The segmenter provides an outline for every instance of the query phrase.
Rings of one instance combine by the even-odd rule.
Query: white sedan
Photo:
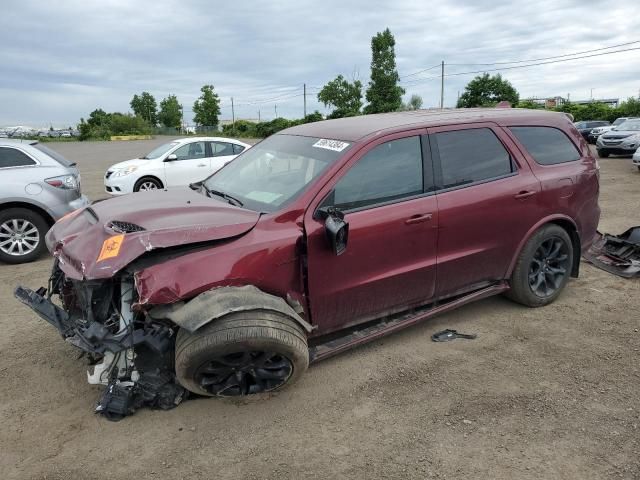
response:
[[[180,186],[184,186],[203,180],[251,146],[234,139],[211,137],[192,137],[175,140],[158,147],[143,157],[118,163],[109,167],[104,178],[104,183],[106,192],[113,195],[119,195],[135,192]]]

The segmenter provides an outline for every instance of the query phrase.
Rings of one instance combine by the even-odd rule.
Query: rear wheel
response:
[[[296,381],[307,369],[309,361],[308,348],[305,334],[295,321],[284,315],[273,312],[261,311],[249,311],[232,313],[207,325],[193,334],[181,329],[178,333],[176,341],[176,375],[181,385],[195,393],[208,396],[238,396],[273,391]]]
[[[155,190],[163,188],[162,183],[157,179],[153,177],[144,177],[139,180],[136,183],[133,190],[134,192]]]
[[[597,150],[598,156],[601,158],[608,158],[610,154],[611,153],[601,150]]]
[[[0,212],[0,261],[13,264],[30,262],[38,258],[46,249],[44,237],[50,226],[40,214],[25,208],[11,208]]]
[[[571,240],[567,232],[561,227],[557,225],[547,225],[536,232],[528,241],[519,256],[511,279],[511,288],[507,295],[511,299],[526,306],[537,307],[546,305],[554,301],[558,297],[568,281],[572,270],[573,262],[573,248]]]

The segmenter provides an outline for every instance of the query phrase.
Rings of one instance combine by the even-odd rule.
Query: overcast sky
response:
[[[4,4],[0,18],[0,125],[71,126],[94,109],[127,112],[132,95],[147,90],[159,100],[174,93],[184,107],[187,121],[192,119],[192,106],[203,84],[213,84],[222,101],[222,118],[231,118],[230,97],[235,97],[237,118],[257,118],[259,109],[263,120],[277,116],[300,117],[303,111],[302,84],[308,84],[307,110],[326,111],[315,97],[320,87],[339,74],[369,82],[370,41],[373,34],[389,27],[395,36],[398,69],[408,94],[422,95],[425,107],[439,104],[440,86],[439,68],[417,75],[413,73],[445,61],[447,74],[497,68],[493,66],[461,65],[534,59],[583,51],[639,40],[640,3],[636,0],[599,1],[569,0],[500,2],[484,0],[451,1],[397,0],[316,1],[292,0],[221,2],[183,0],[179,1],[71,0],[60,2],[23,0]],[[637,96],[640,89],[640,49],[617,54],[501,72],[519,90],[521,97],[568,95],[573,99],[597,98]],[[474,74],[445,77],[445,106],[454,106],[458,94]],[[620,48],[640,47],[639,43]]]

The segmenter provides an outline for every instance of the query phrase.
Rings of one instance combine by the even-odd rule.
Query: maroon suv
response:
[[[167,409],[179,402],[187,390],[203,395],[235,396],[270,391],[300,378],[308,364],[478,299],[501,293],[526,306],[537,307],[555,301],[571,276],[577,276],[581,253],[590,246],[599,218],[597,165],[581,135],[564,114],[514,109],[478,109],[372,115],[313,123],[290,128],[259,143],[212,176],[190,188],[140,193],[96,203],[56,223],[46,239],[55,261],[48,287],[33,291],[18,286],[16,296],[59,330],[64,338],[90,355],[89,382],[108,385],[97,410],[117,419],[143,404]]]

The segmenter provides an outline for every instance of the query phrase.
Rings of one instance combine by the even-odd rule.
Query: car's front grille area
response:
[[[131,233],[145,231],[144,227],[128,222],[114,220],[116,221],[110,221],[107,227],[114,231],[118,233]]]

